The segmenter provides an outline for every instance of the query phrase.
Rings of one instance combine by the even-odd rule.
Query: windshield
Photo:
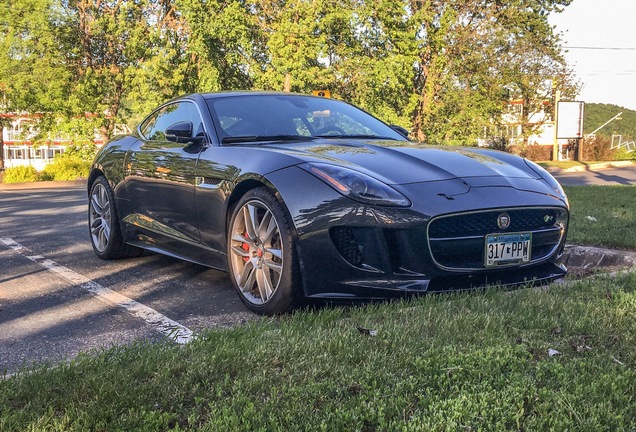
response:
[[[224,143],[239,143],[259,141],[311,139],[319,137],[324,138],[351,138],[405,140],[405,138],[390,127],[367,113],[346,103],[332,99],[297,95],[260,94],[256,95],[239,95],[207,99],[207,103],[214,119],[220,140]]]

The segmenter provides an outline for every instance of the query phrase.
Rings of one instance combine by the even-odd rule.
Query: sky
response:
[[[557,31],[563,33],[564,46],[567,50],[566,59],[583,85],[582,89],[577,99],[589,103],[593,102],[614,104],[631,109],[636,110],[636,25],[636,0],[574,0],[562,13],[551,15],[550,22],[555,25]]]

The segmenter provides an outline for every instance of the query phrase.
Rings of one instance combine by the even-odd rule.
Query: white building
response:
[[[4,167],[9,168],[17,166],[33,166],[40,172],[47,164],[51,163],[56,155],[64,153],[67,146],[73,142],[68,134],[50,133],[44,142],[35,143],[34,139],[39,133],[37,115],[9,113],[1,116],[10,121],[10,125],[3,127],[4,150],[3,148]],[[117,124],[115,128],[115,134],[131,132],[127,126]],[[104,142],[97,130],[92,141],[100,147]]]
[[[58,139],[47,140],[45,145],[33,146],[33,139],[38,133],[37,125],[29,115],[9,114],[4,117],[10,119],[11,124],[3,128],[4,152],[3,156],[5,168],[28,165],[34,166],[39,171],[52,161],[55,155],[63,153],[68,142],[61,137],[57,137]]]
[[[524,140],[522,132],[523,118],[523,102],[519,99],[510,101],[506,111],[501,118],[501,123],[489,131],[485,131],[486,138],[479,143],[481,145],[487,145],[492,138],[501,138],[505,139],[506,143],[511,146],[520,146],[524,144]],[[533,130],[533,132],[528,138],[528,145],[534,146],[538,146],[543,149],[543,153],[547,155],[552,151],[554,143],[555,127],[554,123],[549,112],[544,109],[541,109],[530,114],[525,125],[527,129]],[[568,146],[568,140],[564,139],[559,139],[559,160],[568,159],[572,156],[569,151]],[[546,100],[544,108],[548,105]]]

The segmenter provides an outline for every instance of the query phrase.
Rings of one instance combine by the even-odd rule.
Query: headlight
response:
[[[407,198],[393,188],[378,180],[372,177],[357,171],[339,166],[317,163],[309,163],[300,166],[305,170],[312,174],[326,183],[341,194],[359,202],[375,205],[408,207],[412,204]]]
[[[557,192],[559,197],[563,198],[568,205],[569,205],[567,197],[562,187],[554,177],[543,168],[537,164],[529,160],[525,159],[523,160],[530,169],[531,169],[544,180]]]

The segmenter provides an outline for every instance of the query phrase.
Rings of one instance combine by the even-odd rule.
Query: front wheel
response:
[[[229,225],[228,240],[228,264],[233,283],[246,307],[257,313],[271,315],[287,312],[292,309],[301,290],[299,272],[299,267],[296,261],[296,252],[289,220],[282,206],[273,194],[267,188],[258,188],[250,191],[239,200],[232,213]]]

